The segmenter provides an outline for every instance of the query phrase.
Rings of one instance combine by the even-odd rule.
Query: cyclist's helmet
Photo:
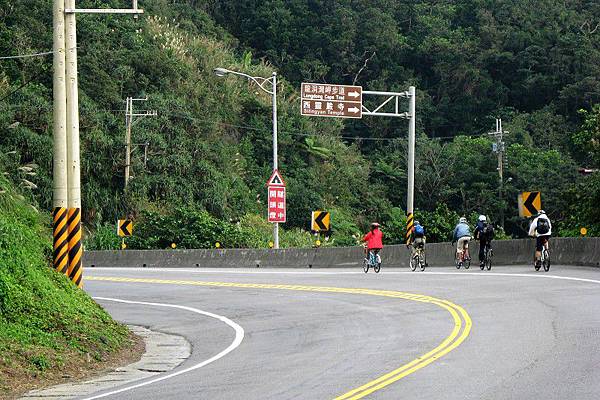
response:
[[[539,216],[544,215],[546,214],[544,210],[539,210],[537,215]]]
[[[372,222],[371,225],[372,228],[379,227],[380,225],[380,224],[376,222]]]
[[[484,215],[480,215],[478,219],[478,220],[482,222],[486,222],[487,220],[486,216]]]
[[[465,217],[461,217],[459,220],[459,223],[467,223],[467,219]]]
[[[420,225],[420,222],[419,221],[415,221],[414,224],[415,225]]]

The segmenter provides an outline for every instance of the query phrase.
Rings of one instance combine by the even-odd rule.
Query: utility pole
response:
[[[508,132],[502,130],[502,119],[496,119],[496,128],[495,132],[488,133],[495,138],[496,142],[493,144],[492,151],[497,154],[498,164],[497,168],[499,175],[499,182],[498,195],[501,203],[500,216],[500,225],[504,230],[504,224],[505,220],[504,213],[504,206],[503,187],[504,185],[503,172],[506,161],[507,162],[505,154],[505,143],[503,139],[504,134],[508,134]]]
[[[146,111],[139,113],[134,113],[133,108],[133,101],[147,101],[149,98],[139,98],[127,97],[126,102],[125,118],[126,128],[126,145],[124,181],[124,188],[127,189],[131,174],[131,156],[132,152],[131,133],[133,124],[138,121],[133,118],[138,117],[142,118],[148,116],[156,116],[158,111]],[[145,150],[145,163],[147,158],[147,148],[148,144],[144,142]]]
[[[67,273],[69,277],[78,287],[82,287],[82,260],[83,250],[81,242],[81,199],[80,154],[78,101],[78,87],[76,13],[113,14],[140,14],[144,11],[137,8],[137,0],[132,0],[132,9],[75,9],[75,0],[53,0],[53,75],[53,136],[54,143],[53,176],[53,206],[54,266],[58,271]]]
[[[53,208],[53,266],[60,273],[67,273],[68,263],[68,244],[67,209],[68,205],[67,180],[67,153],[66,110],[65,61],[65,27],[64,0],[53,0],[53,111]]]

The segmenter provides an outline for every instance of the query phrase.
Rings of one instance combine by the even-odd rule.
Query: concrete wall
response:
[[[308,268],[341,267],[359,267],[362,262],[362,248],[358,247],[340,248],[296,249],[267,250],[241,249],[211,250],[207,249],[189,250],[136,250],[114,251],[85,251],[84,256],[84,267],[201,267],[205,268],[236,267],[252,268],[259,267],[285,267]],[[600,238],[552,238],[550,244],[551,259],[554,264],[592,266],[600,267]],[[502,265],[526,264],[531,263],[535,242],[530,239],[519,240],[493,241],[494,265]],[[453,267],[454,247],[448,243],[427,244],[426,252],[428,265],[436,267]],[[404,245],[385,246],[382,255],[384,267],[408,267],[409,251]],[[473,259],[477,259],[478,244],[471,242],[471,252]]]

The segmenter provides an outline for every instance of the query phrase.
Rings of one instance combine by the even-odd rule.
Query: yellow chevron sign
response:
[[[330,231],[330,221],[331,217],[329,212],[325,211],[313,211],[311,221],[311,230],[317,232]]]
[[[133,228],[133,220],[124,219],[122,220],[118,220],[117,227],[117,232],[118,236],[123,237],[127,237],[132,236]]]
[[[541,208],[541,192],[522,192],[518,197],[519,217],[530,217],[536,215]]]

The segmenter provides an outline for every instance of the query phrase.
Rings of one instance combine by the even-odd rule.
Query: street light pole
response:
[[[273,71],[272,76],[272,101],[273,123],[273,171],[278,170],[278,140],[277,136],[278,132],[277,119],[277,89],[276,85],[277,79],[277,73]],[[279,223],[275,222],[273,227],[274,249],[279,249]]]
[[[254,77],[247,74],[222,68],[215,68],[214,72],[219,78],[229,74],[241,76],[256,83],[259,88],[272,96],[273,142],[273,169],[274,171],[278,169],[278,150],[277,127],[277,73],[273,71],[272,78]],[[279,223],[275,222],[273,229],[273,249],[279,249]],[[269,82],[271,86],[271,91],[264,87],[266,82]]]

